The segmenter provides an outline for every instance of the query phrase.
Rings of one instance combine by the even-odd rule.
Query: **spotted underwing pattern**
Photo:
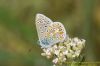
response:
[[[50,19],[44,15],[42,14],[36,14],[36,27],[38,35],[40,45],[44,48],[47,48],[59,42],[63,42],[67,36],[66,35],[66,31],[63,24],[60,22],[54,22]]]

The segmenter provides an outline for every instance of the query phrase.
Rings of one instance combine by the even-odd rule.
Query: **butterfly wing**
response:
[[[48,26],[53,23],[52,20],[51,20],[47,17],[41,14],[37,14],[36,17],[36,26],[39,39],[40,44],[42,47],[46,47],[49,46],[49,41],[47,36],[46,35],[47,29],[48,31]]]
[[[37,14],[36,17],[36,26],[38,34],[40,45],[45,48],[52,46],[54,44],[58,43],[59,42],[63,42],[65,40],[66,36],[66,31],[62,23],[58,22],[54,22],[47,17],[41,14]]]
[[[48,27],[47,37],[49,37],[49,40],[51,45],[54,44],[58,43],[59,42],[63,42],[65,40],[66,36],[66,31],[63,24],[59,22],[55,22]]]

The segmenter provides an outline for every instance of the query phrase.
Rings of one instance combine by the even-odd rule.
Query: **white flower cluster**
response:
[[[43,53],[41,53],[42,56],[46,56],[49,60],[49,58],[53,58],[52,62],[54,63],[54,66],[57,64],[61,64],[65,62],[67,62],[68,59],[73,59],[79,56],[81,52],[85,45],[85,41],[86,40],[82,39],[81,40],[76,37],[75,38],[71,38],[73,39],[69,38],[63,42],[62,43],[58,43],[48,48],[41,48],[43,49]]]

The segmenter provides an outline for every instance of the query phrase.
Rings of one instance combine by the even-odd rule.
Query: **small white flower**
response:
[[[59,46],[59,49],[63,49],[65,47],[63,46]]]
[[[71,48],[71,47],[70,43],[66,45],[66,50],[70,50]]]
[[[72,50],[76,51],[80,49],[79,48],[75,46],[74,47],[73,45]]]
[[[46,56],[46,54],[45,53],[41,53],[42,56]]]
[[[67,49],[66,51],[63,52],[64,55],[67,55],[68,53]]]
[[[78,57],[80,54],[80,50],[79,50],[75,52],[76,57]]]
[[[78,42],[79,40],[76,36],[73,40],[74,42]]]
[[[62,57],[63,57],[63,53],[60,53],[59,56]]]
[[[51,55],[50,51],[48,49],[46,52],[46,55]]]
[[[59,55],[60,51],[59,50],[55,50],[54,53],[54,54]]]
[[[44,47],[43,50],[45,53],[47,51]]]
[[[71,56],[74,58],[77,56],[75,54]]]
[[[74,43],[73,41],[69,44],[72,46],[76,46],[77,45],[75,41]]]
[[[67,61],[66,60],[66,58],[63,58],[63,62]]]
[[[77,48],[80,50],[84,47],[82,43],[78,45],[77,44]]]
[[[49,56],[45,56],[49,59],[52,57],[48,55]]]
[[[55,49],[57,49],[57,45],[56,44],[52,47]]]
[[[58,60],[58,58],[55,58],[52,62],[55,64],[57,64]]]
[[[69,53],[74,54],[74,51],[73,50],[69,50]]]
[[[67,54],[67,58],[68,58],[72,59],[73,58],[71,53],[69,53]]]

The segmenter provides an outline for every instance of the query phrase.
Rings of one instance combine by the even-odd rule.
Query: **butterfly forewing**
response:
[[[42,44],[42,46],[49,43],[48,42],[48,41],[45,34],[46,34],[48,27],[52,22],[53,24],[52,20],[51,20],[47,17],[41,14],[37,14],[36,17],[36,26],[39,39],[40,43],[41,46]]]

